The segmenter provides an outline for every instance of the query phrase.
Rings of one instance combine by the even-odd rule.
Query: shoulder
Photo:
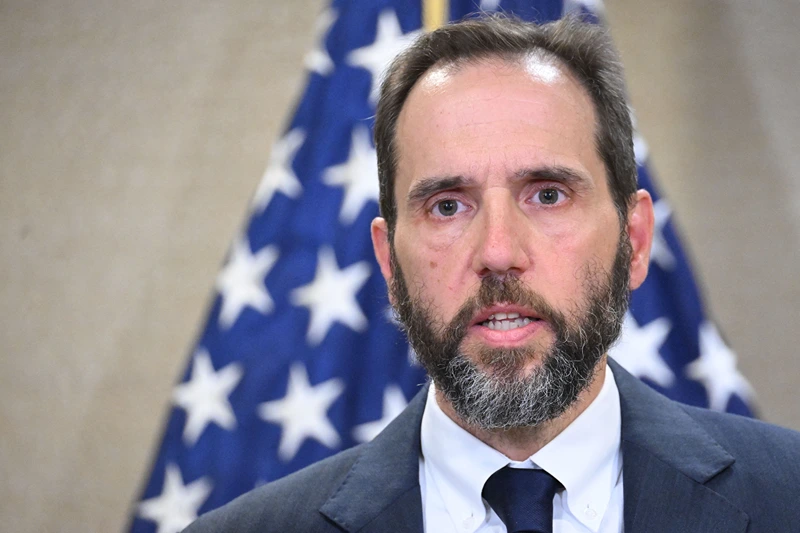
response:
[[[733,459],[733,463],[707,483],[709,487],[721,494],[741,509],[745,509],[754,524],[769,524],[773,531],[784,530],[786,524],[800,521],[800,509],[796,504],[796,496],[800,488],[800,433],[764,422],[735,415],[684,406],[685,411],[700,424]]]
[[[739,462],[747,461],[758,465],[761,470],[792,471],[800,474],[800,432],[757,420],[737,415],[712,411],[705,409],[687,406],[681,407],[696,421],[724,448]],[[794,481],[800,481],[799,477]]]
[[[184,533],[227,532],[244,533],[270,531],[288,532],[293,531],[338,531],[318,511],[340,484],[360,455],[363,447],[357,446],[307,467],[286,477],[259,487],[241,496],[220,508],[203,515],[186,529]]]
[[[800,433],[755,419],[686,405],[667,398],[628,373],[617,362],[608,359],[619,391],[623,422],[623,439],[632,440],[651,450],[659,457],[672,458],[679,464],[685,461],[688,453],[694,460],[702,462],[713,457],[723,461],[723,455],[737,464],[753,464],[763,471],[782,469],[778,461],[793,461],[788,470],[800,470]]]
[[[800,509],[794,501],[800,489],[800,433],[757,420],[684,405],[669,399],[646,386],[609,359],[620,394],[623,446],[628,452],[623,458],[624,475],[641,476],[625,480],[649,483],[652,472],[636,470],[643,458],[656,459],[673,473],[677,472],[712,490],[749,515],[753,524],[758,525],[753,531],[786,531],[785,521],[800,522]]]
[[[800,456],[800,432],[782,427],[762,421],[733,414],[716,412],[711,410],[683,405],[683,409],[710,434],[733,453],[733,451],[750,453],[766,458],[767,453],[785,454],[791,457]]]

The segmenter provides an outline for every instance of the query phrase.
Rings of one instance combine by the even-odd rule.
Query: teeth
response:
[[[533,321],[527,317],[523,318],[516,318],[512,320],[495,320],[496,315],[493,315],[490,319],[485,322],[486,326],[490,329],[495,330],[506,331],[519,328],[529,324]],[[511,314],[519,317],[519,314],[513,313]],[[498,315],[504,314],[499,312]]]

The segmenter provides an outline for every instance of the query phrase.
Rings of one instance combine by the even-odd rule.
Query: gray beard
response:
[[[395,310],[421,365],[425,368],[439,391],[464,423],[480,430],[505,430],[517,428],[534,428],[563,414],[589,385],[597,371],[598,363],[618,337],[628,304],[631,248],[627,235],[623,233],[610,274],[599,267],[587,267],[582,275],[586,298],[583,306],[572,311],[569,318],[551,306],[539,295],[529,290],[517,277],[485,277],[476,295],[467,300],[449,324],[443,325],[434,318],[430,308],[410,295],[392,247],[391,256],[393,272],[391,287]],[[472,358],[462,353],[462,343],[471,320],[479,310],[497,303],[515,303],[534,310],[541,319],[546,320],[556,336],[552,346],[540,355],[531,347],[509,349],[481,347]],[[523,366],[538,356],[542,363],[529,373],[523,374]],[[480,367],[472,359],[480,360]]]

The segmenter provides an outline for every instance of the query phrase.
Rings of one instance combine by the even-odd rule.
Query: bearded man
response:
[[[604,30],[571,18],[540,26],[494,15],[465,21],[422,36],[393,63],[383,84],[375,125],[381,193],[381,215],[370,227],[376,256],[389,288],[390,299],[431,382],[387,429],[372,441],[256,490],[199,519],[188,531],[409,532],[448,533],[522,532],[767,532],[800,530],[800,511],[795,501],[800,487],[800,437],[793,432],[742,418],[678,405],[641,384],[605,355],[619,334],[630,294],[647,276],[653,228],[653,204],[647,192],[637,189],[631,125],[619,59]]]

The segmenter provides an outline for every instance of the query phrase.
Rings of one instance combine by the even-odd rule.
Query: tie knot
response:
[[[552,533],[553,497],[561,485],[556,479],[544,470],[536,469],[517,469],[506,466],[493,474],[484,485],[482,495],[506,526],[509,533]]]

